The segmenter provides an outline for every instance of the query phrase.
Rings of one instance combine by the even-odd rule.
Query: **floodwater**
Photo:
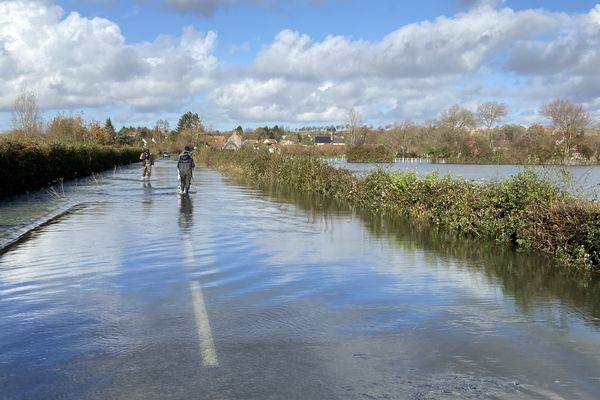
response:
[[[581,165],[560,166],[556,165],[535,165],[525,166],[521,165],[455,164],[432,163],[425,159],[401,159],[393,163],[349,163],[342,159],[330,159],[331,164],[337,167],[345,168],[362,177],[375,169],[381,169],[392,172],[399,171],[403,172],[413,171],[421,175],[436,173],[442,176],[449,174],[471,180],[489,181],[494,180],[502,180],[521,172],[527,170],[536,172],[540,177],[556,184],[564,190],[581,197],[596,200],[600,199],[600,165],[593,165],[589,166]]]
[[[258,188],[227,180],[214,171],[200,168],[195,175],[190,196],[178,196],[174,161],[158,161],[149,185],[139,181],[139,168],[125,168],[58,189],[1,201],[2,245],[13,243],[0,252],[0,399],[562,399],[600,399],[600,281],[596,277],[555,267],[545,258],[517,254],[488,242],[472,241],[403,220],[373,216],[326,199],[276,188]],[[24,237],[23,231],[46,222]],[[47,221],[48,214],[61,216]]]

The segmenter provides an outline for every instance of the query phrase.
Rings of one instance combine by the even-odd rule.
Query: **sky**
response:
[[[538,110],[543,103],[561,97],[584,105],[597,124],[600,119],[600,2],[579,0],[421,0],[417,2],[385,0],[0,0],[0,131],[11,129],[11,111],[15,98],[24,91],[34,92],[46,122],[58,114],[71,115],[82,113],[86,120],[104,121],[109,116],[115,126],[154,126],[159,119],[167,120],[174,129],[180,116],[189,110],[199,114],[207,128],[225,130],[271,125],[295,127],[346,123],[350,109],[358,110],[365,124],[379,127],[406,121],[421,123],[438,117],[455,103],[473,111],[483,102],[493,101],[507,104],[509,113],[504,122],[528,125],[545,122]]]

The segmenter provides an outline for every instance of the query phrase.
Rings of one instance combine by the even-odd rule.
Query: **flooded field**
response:
[[[526,170],[535,172],[541,177],[576,195],[597,201],[600,197],[600,165],[575,165],[571,166],[549,165],[531,165],[527,166],[519,165],[475,164],[455,164],[433,163],[426,159],[401,159],[393,163],[349,163],[342,159],[331,159],[331,164],[337,167],[345,168],[360,176],[365,175],[378,168],[386,171],[395,172],[413,171],[422,176],[431,173],[436,173],[440,176],[451,175],[471,180],[485,181],[496,180],[502,180]]]
[[[196,171],[190,196],[179,196],[174,161],[159,161],[149,183],[139,181],[139,168],[125,168],[62,188],[3,200],[0,204],[0,333],[0,399],[471,399],[598,399],[600,390],[600,279],[555,267],[543,258],[518,254],[489,242],[472,241],[402,220],[377,217],[316,196],[290,192],[281,188],[259,188],[225,179],[215,171],[202,168]]]

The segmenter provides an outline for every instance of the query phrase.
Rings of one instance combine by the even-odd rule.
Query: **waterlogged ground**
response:
[[[42,192],[0,202],[2,244],[11,243],[33,225],[48,222],[5,249],[0,256],[0,399],[557,399],[600,399],[600,283],[598,279],[552,267],[548,261],[503,250],[492,244],[462,239],[397,220],[375,217],[323,199],[274,188],[256,189],[226,180],[214,171],[202,169],[195,174],[192,195],[181,198],[176,191],[176,174],[173,161],[157,162],[150,185],[139,181],[138,168],[124,169],[73,184],[55,193]],[[47,221],[48,214],[61,214],[59,218]]]

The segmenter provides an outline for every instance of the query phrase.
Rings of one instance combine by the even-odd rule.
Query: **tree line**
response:
[[[482,104],[473,112],[457,104],[444,111],[438,119],[421,124],[406,122],[396,124],[387,129],[362,129],[357,143],[369,145],[382,145],[400,156],[417,156],[454,162],[543,163],[597,163],[600,159],[600,131],[592,126],[592,118],[582,105],[563,99],[555,99],[543,104],[538,112],[547,120],[547,125],[535,124],[528,126],[513,124],[500,124],[508,112],[508,105],[491,102]]]
[[[44,133],[46,137],[66,142],[78,142],[111,145],[139,145],[143,143],[165,151],[179,150],[186,145],[199,145],[211,143],[211,136],[226,135],[236,132],[246,139],[261,141],[265,139],[286,140],[286,144],[312,145],[316,136],[328,135],[343,141],[346,149],[380,147],[395,157],[426,157],[435,161],[479,163],[598,163],[600,159],[600,135],[598,129],[592,127],[593,120],[582,105],[566,99],[557,99],[546,102],[539,108],[539,114],[545,118],[546,124],[535,124],[528,126],[513,124],[502,124],[510,109],[507,104],[496,102],[481,103],[474,112],[457,104],[441,112],[438,118],[420,123],[406,121],[376,128],[364,124],[360,113],[355,108],[349,111],[346,121],[337,125],[313,126],[293,129],[278,125],[271,126],[267,125],[245,130],[240,126],[225,132],[206,128],[198,113],[188,111],[180,116],[176,127],[172,130],[167,119],[158,119],[153,127],[139,126],[124,126],[117,131],[108,117],[103,124],[97,121],[85,122],[82,114],[70,115],[58,114],[48,124],[43,125],[35,96],[32,92],[24,91],[16,98],[13,108],[13,132],[27,135]]]

